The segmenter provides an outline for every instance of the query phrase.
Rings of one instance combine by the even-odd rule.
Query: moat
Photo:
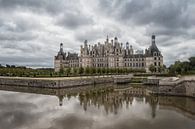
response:
[[[51,89],[41,88],[43,89],[28,87],[0,86],[0,129],[194,129],[195,125],[195,99],[187,97],[161,96],[156,96],[147,94],[147,88],[144,86],[133,86],[128,84],[122,85],[105,84],[103,85],[83,86],[81,87],[65,89]]]

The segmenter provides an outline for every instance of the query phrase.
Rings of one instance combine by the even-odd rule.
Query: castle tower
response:
[[[63,52],[63,43],[60,43],[60,52]]]
[[[107,37],[106,42],[109,43],[109,39],[107,34]]]
[[[155,43],[155,35],[153,33],[152,38],[152,45],[156,44]]]
[[[116,46],[118,42],[118,38],[116,36],[114,39],[114,45]]]
[[[130,45],[130,55],[133,55],[134,53],[134,51],[132,45]]]
[[[130,43],[126,42],[126,49],[129,49],[129,44]]]

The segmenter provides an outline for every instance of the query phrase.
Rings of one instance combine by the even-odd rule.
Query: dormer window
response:
[[[157,53],[155,51],[153,55],[156,56],[157,56]]]

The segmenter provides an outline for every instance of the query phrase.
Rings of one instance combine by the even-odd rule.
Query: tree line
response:
[[[4,66],[0,64],[0,76],[10,76],[25,77],[45,77],[49,76],[48,77],[53,75],[54,73],[54,69],[50,68],[37,68],[39,69],[28,68],[24,66],[20,66],[10,65],[7,64]]]
[[[82,76],[89,75],[105,75],[120,74],[136,73],[144,73],[146,72],[145,69],[140,69],[124,68],[104,68],[106,67],[100,68],[90,67],[82,68],[84,67],[81,67],[77,68],[70,68],[60,69],[59,73],[61,77],[62,76],[80,76],[84,75]]]
[[[185,74],[195,74],[195,57],[190,57],[188,60],[190,61],[182,61],[184,62],[180,61],[175,61],[175,63],[171,65],[170,65],[169,69],[169,73],[172,74],[176,75],[178,74],[182,74],[180,75]]]
[[[146,72],[145,69],[141,69],[123,68],[100,68],[90,67],[82,68],[84,67],[74,68],[61,68],[59,72],[55,72],[53,68],[40,68],[38,69],[28,68],[24,66],[6,65],[4,66],[0,64],[0,76],[10,76],[27,77],[51,77],[68,76],[80,76],[97,75],[107,75],[120,74],[137,73],[144,73]]]

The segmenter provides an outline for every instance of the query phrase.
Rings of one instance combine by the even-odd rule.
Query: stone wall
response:
[[[158,89],[158,94],[171,95],[184,96],[195,97],[195,81],[193,80],[181,80],[183,81],[179,81],[179,83],[171,83],[168,85],[160,85]]]
[[[63,79],[45,79],[27,78],[14,78],[6,77],[8,78],[3,77],[2,79],[0,76],[0,85],[18,86],[38,87],[49,88],[62,88],[78,86],[87,85],[95,84],[112,83],[113,81],[113,77],[97,77],[79,78],[73,78],[67,79],[69,78]]]

